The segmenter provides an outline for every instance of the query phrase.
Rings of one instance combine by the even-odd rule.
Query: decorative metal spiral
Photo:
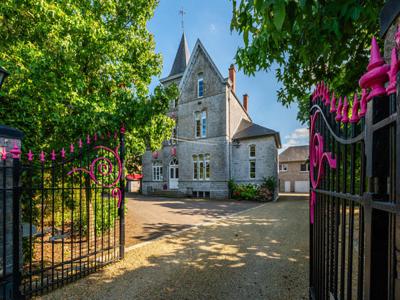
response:
[[[105,188],[110,188],[115,187],[112,191],[112,196],[116,199],[118,199],[118,207],[119,209],[122,199],[122,195],[121,191],[117,185],[120,181],[122,174],[122,165],[121,160],[119,156],[118,151],[119,145],[114,151],[110,148],[103,146],[97,146],[93,148],[96,150],[104,150],[112,154],[116,162],[115,167],[110,158],[105,157],[104,155],[96,158],[92,161],[89,167],[89,170],[85,168],[74,168],[67,174],[70,175],[77,172],[83,172],[89,175],[91,179],[98,185]],[[115,178],[111,177],[115,174],[114,168],[117,167],[117,172]],[[100,174],[101,178],[98,178]],[[107,179],[112,179],[108,181]]]

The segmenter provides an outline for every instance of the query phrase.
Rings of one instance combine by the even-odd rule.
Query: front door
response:
[[[178,189],[179,175],[179,165],[177,160],[175,159],[173,159],[170,164],[169,169],[169,189]]]

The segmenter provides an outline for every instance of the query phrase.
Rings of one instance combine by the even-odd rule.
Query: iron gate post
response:
[[[121,199],[121,203],[119,208],[120,224],[119,232],[120,236],[120,240],[119,255],[120,259],[124,258],[125,242],[125,175],[124,168],[125,146],[125,141],[124,137],[125,129],[121,127],[120,136],[120,150],[121,168],[122,168],[120,181]]]
[[[20,174],[21,170],[20,157],[17,151],[17,149],[12,149],[16,151],[13,155],[13,168],[12,166],[13,174],[13,237],[13,295],[13,299],[20,299],[21,297],[20,288],[19,290],[21,277],[20,270],[20,261],[22,249],[22,241],[20,238],[21,229],[20,210]]]

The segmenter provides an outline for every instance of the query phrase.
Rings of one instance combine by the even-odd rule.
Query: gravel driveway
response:
[[[274,299],[307,299],[308,269],[308,202],[303,200],[289,199],[289,200],[266,204],[206,226],[202,226],[185,231],[176,236],[163,238],[146,244],[127,253],[124,260],[54,292],[44,297],[44,299]]]
[[[148,241],[166,234],[169,234],[205,222],[211,222],[231,214],[261,205],[259,202],[243,201],[232,201],[189,199],[179,199],[155,197],[136,196],[126,197],[127,208],[125,232],[127,247],[144,241]]]

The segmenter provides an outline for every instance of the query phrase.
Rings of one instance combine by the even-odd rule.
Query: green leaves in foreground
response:
[[[64,0],[57,1],[47,0],[27,0],[23,1],[3,0],[0,4],[0,65],[6,68],[11,74],[1,89],[0,123],[18,128],[25,132],[24,147],[35,150],[57,148],[87,134],[102,130],[114,130],[125,124],[127,131],[128,148],[131,155],[138,154],[145,149],[146,140],[150,147],[156,147],[164,139],[169,137],[172,120],[166,120],[164,116],[170,100],[176,97],[176,88],[157,88],[152,96],[148,96],[148,88],[152,77],[160,74],[162,63],[161,56],[155,52],[155,45],[153,35],[147,31],[147,22],[153,15],[158,0],[100,0],[86,1]]]
[[[269,71],[272,65],[277,66],[276,76],[282,87],[277,91],[278,99],[283,105],[287,106],[294,102],[298,102],[300,109],[298,119],[305,122],[308,118],[308,101],[312,87],[318,81],[324,80],[341,95],[348,95],[356,90],[359,77],[363,74],[368,63],[370,42],[372,35],[377,35],[379,27],[379,13],[385,1],[381,0],[368,0],[364,1],[346,0],[339,1],[335,0],[320,1],[316,0],[232,0],[233,6],[233,15],[231,23],[231,29],[243,35],[244,46],[238,49],[236,56],[236,60],[240,68],[244,70],[246,74],[253,74],[257,71],[264,70]]]

